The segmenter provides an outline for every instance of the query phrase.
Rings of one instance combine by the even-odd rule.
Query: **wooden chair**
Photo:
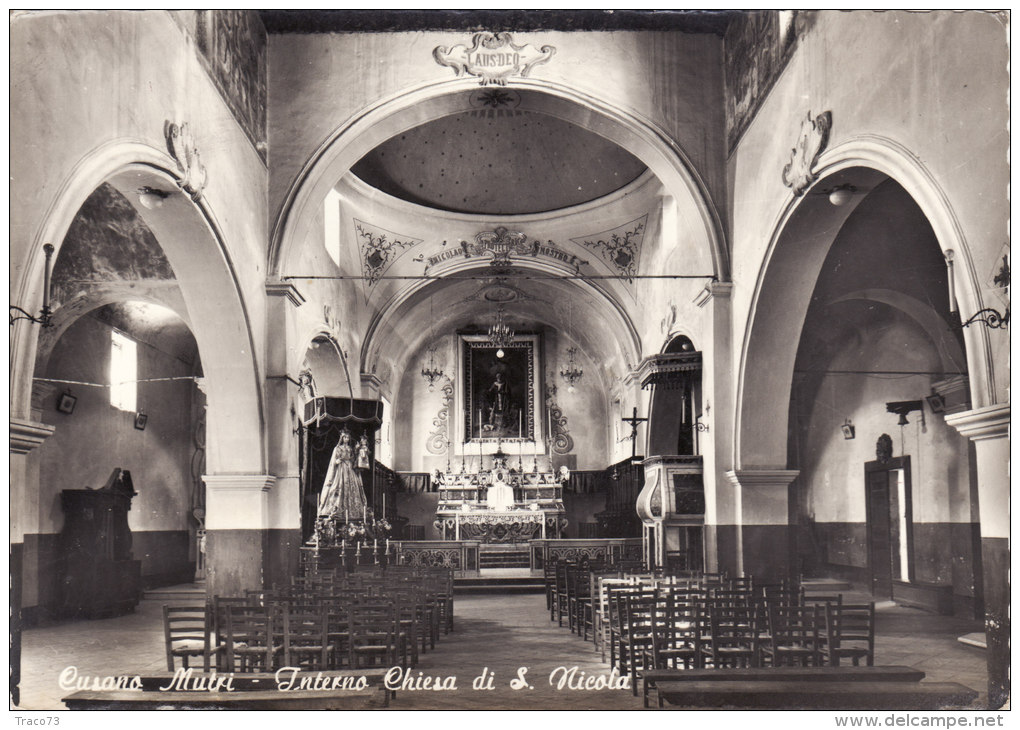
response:
[[[217,659],[217,669],[222,671],[226,669],[226,648],[228,637],[228,631],[227,627],[229,606],[234,605],[252,605],[246,597],[234,597],[214,596],[211,611],[212,640],[214,646],[218,648]]]
[[[785,606],[772,604],[768,609],[768,640],[763,642],[762,649],[763,657],[774,666],[819,666],[822,662],[822,644],[820,640],[821,609],[817,605],[799,606]]]
[[[620,618],[620,633],[618,641],[620,673],[630,675],[633,694],[637,697],[637,670],[647,668],[646,656],[652,650],[653,642],[654,615],[657,599],[655,592],[637,591],[633,592],[619,592],[617,596]]]
[[[829,665],[838,667],[842,659],[850,659],[855,667],[860,665],[860,660],[864,659],[867,666],[874,666],[875,608],[875,603],[865,604],[825,604],[826,640],[823,651]]]
[[[567,570],[568,624],[571,630],[581,634],[584,621],[585,612],[591,613],[590,577],[589,568],[578,567]]]
[[[163,605],[164,636],[168,671],[175,672],[175,658],[180,658],[184,668],[189,668],[189,659],[201,657],[203,671],[209,672],[212,658],[220,653],[220,647],[215,644],[212,638],[211,613],[206,606],[194,607],[174,607]]]
[[[715,668],[738,667],[760,667],[760,638],[761,622],[760,609],[756,606],[722,606],[709,604],[709,635],[707,643],[702,641],[702,650],[705,663]]]
[[[646,652],[647,661],[646,666],[653,669],[682,668],[688,669],[696,668],[701,662],[701,636],[703,628],[701,618],[701,606],[696,594],[683,590],[667,590],[662,593],[653,605],[652,624],[652,640],[650,651]]]
[[[287,615],[274,607],[229,605],[227,613],[227,633],[226,650],[228,671],[243,672],[270,672],[276,668],[283,649],[283,635],[287,630]]]
[[[349,666],[354,669],[375,666],[393,666],[397,664],[398,650],[398,623],[395,605],[387,601],[366,600],[353,602],[348,608],[349,644]]]
[[[562,618],[569,615],[569,601],[568,572],[575,567],[575,564],[564,561],[558,561],[556,564],[556,588],[553,600],[552,613],[551,620],[556,620],[559,626],[562,626]]]
[[[284,666],[308,670],[327,670],[332,666],[335,648],[328,639],[328,624],[326,607],[321,601],[317,603],[288,605],[285,609],[286,617],[284,622],[283,645]]]
[[[552,618],[553,597],[556,590],[556,561],[545,561],[543,568],[543,573],[546,602],[546,610],[550,612]]]

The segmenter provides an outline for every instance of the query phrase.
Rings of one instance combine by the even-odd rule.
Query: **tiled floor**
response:
[[[442,637],[435,650],[424,655],[411,677],[456,677],[456,691],[398,691],[392,709],[599,709],[636,710],[643,704],[628,691],[619,689],[585,690],[558,689],[549,682],[563,676],[556,668],[577,668],[575,678],[610,676],[609,667],[589,643],[551,622],[541,594],[460,596],[456,597],[455,632]],[[114,619],[76,622],[26,631],[23,636],[21,709],[63,709],[57,675],[67,666],[75,666],[80,674],[96,676],[156,673],[166,671],[162,642],[161,601],[144,601],[134,614]],[[919,610],[882,603],[878,609],[876,655],[880,664],[905,664],[925,671],[929,681],[956,681],[981,692],[974,708],[985,708],[986,686],[985,658],[983,650],[958,643],[957,636],[981,629],[977,622],[931,615]],[[492,689],[472,689],[472,683],[486,670],[493,673]],[[511,683],[523,666],[528,687],[513,689]]]

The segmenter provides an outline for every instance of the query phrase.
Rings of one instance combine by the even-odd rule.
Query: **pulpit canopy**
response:
[[[650,387],[669,388],[681,388],[690,381],[695,374],[700,375],[702,367],[702,352],[693,352],[666,353],[649,356],[643,360],[638,369],[638,375],[643,390]]]
[[[370,424],[376,429],[381,426],[383,417],[383,404],[381,400],[325,397],[316,397],[305,404],[304,425],[309,426],[327,425],[338,422],[347,422],[365,425]]]

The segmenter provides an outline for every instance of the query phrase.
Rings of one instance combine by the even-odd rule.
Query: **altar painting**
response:
[[[462,336],[462,349],[464,441],[536,441],[535,404],[537,368],[537,336],[517,336],[510,345],[503,348],[494,347],[483,337]],[[503,357],[496,356],[502,348]]]

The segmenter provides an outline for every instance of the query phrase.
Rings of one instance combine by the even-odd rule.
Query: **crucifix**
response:
[[[638,418],[636,405],[633,409],[633,415],[629,418],[622,418],[621,420],[630,424],[632,428],[632,432],[629,437],[632,441],[632,458],[636,457],[636,445],[637,431],[639,423],[647,421],[649,418]]]

